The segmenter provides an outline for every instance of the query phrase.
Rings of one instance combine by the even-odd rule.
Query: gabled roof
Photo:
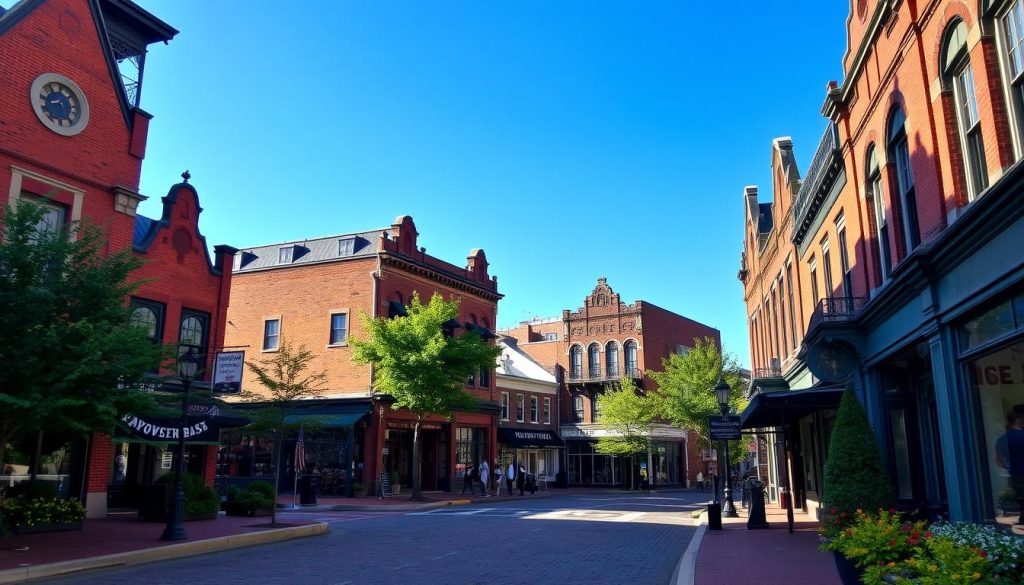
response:
[[[497,341],[503,352],[499,358],[496,373],[500,375],[510,376],[555,384],[556,380],[554,376],[524,352],[519,349],[514,339],[508,338],[502,338]]]

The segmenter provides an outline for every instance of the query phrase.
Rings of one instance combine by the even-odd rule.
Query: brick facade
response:
[[[372,367],[352,363],[352,349],[347,342],[349,337],[366,338],[360,315],[386,316],[408,304],[415,292],[426,303],[434,293],[460,300],[459,322],[490,330],[496,321],[498,294],[496,279],[489,275],[486,256],[482,250],[472,250],[463,268],[434,257],[417,245],[418,234],[412,217],[399,216],[390,228],[295,243],[282,243],[243,250],[233,278],[226,344],[247,349],[247,359],[254,360],[277,349],[264,349],[265,322],[278,320],[280,339],[306,346],[316,356],[309,369],[327,373],[326,396],[339,399],[367,397],[377,400],[372,387]],[[465,389],[490,405],[489,413],[456,413],[452,424],[439,416],[427,422],[443,428],[447,464],[446,475],[423,481],[429,487],[442,487],[441,478],[450,486],[455,470],[456,430],[460,427],[481,429],[487,437],[487,457],[495,456],[494,371],[487,372],[486,381],[477,375]],[[372,409],[370,421],[362,435],[362,478],[372,491],[378,471],[395,463],[384,458],[390,435],[404,433],[413,418],[410,413],[392,410],[385,402]],[[346,314],[347,332],[344,340],[331,344],[331,314]],[[248,370],[242,383],[246,389],[258,393],[261,389]],[[292,260],[282,261],[281,248],[294,248]],[[403,481],[407,483],[407,472],[402,468]]]
[[[109,253],[131,248],[146,262],[132,277],[143,282],[134,296],[163,304],[162,343],[177,343],[182,307],[207,313],[206,346],[211,349],[222,346],[230,279],[231,247],[218,247],[215,258],[210,259],[205,240],[198,230],[200,208],[196,189],[186,182],[173,186],[163,201],[162,217],[153,221],[136,215],[137,204],[146,198],[138,192],[150,116],[132,103],[122,83],[108,38],[116,34],[137,34],[142,45],[172,38],[178,32],[144,11],[126,17],[104,0],[48,0],[40,2],[21,2],[0,16],[0,111],[5,112],[0,127],[0,203],[14,205],[30,199],[60,208],[67,222],[80,220],[99,227],[105,234]],[[35,79],[54,72],[77,86],[88,106],[88,119],[71,135],[63,135],[45,125],[33,108],[40,98],[28,95]],[[104,516],[115,446],[109,434],[95,433],[91,438],[81,481],[89,516]]]

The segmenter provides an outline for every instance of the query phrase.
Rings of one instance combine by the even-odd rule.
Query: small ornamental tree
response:
[[[822,532],[827,536],[833,536],[857,518],[857,510],[872,513],[890,506],[893,499],[892,488],[882,460],[877,440],[864,410],[852,387],[848,386],[843,394],[829,444],[828,457],[824,470],[823,487],[823,503],[826,512]]]
[[[446,300],[436,292],[426,305],[421,302],[418,294],[414,293],[407,311],[407,316],[395,318],[360,316],[369,337],[364,340],[352,338],[351,342],[355,350],[353,358],[356,363],[374,365],[373,388],[394,398],[393,408],[405,408],[414,415],[413,441],[412,500],[421,500],[419,459],[421,423],[431,415],[450,417],[455,409],[474,409],[477,403],[476,397],[464,390],[466,380],[480,370],[493,368],[501,349],[485,341],[472,329],[460,335],[446,333],[446,324],[459,316],[459,300]]]
[[[595,449],[598,453],[634,457],[647,451],[652,426],[658,411],[658,405],[653,397],[643,394],[641,389],[634,388],[631,384],[623,385],[617,382],[609,385],[597,399],[603,426],[611,433],[598,439]],[[633,476],[631,472],[630,479],[632,488]]]
[[[274,474],[271,524],[276,524],[276,505],[280,480],[281,445],[286,432],[303,424],[319,426],[319,418],[313,417],[308,421],[287,423],[287,411],[298,400],[323,397],[322,388],[327,378],[326,372],[307,373],[308,369],[315,356],[303,345],[296,347],[282,338],[279,349],[269,357],[258,362],[245,362],[247,366],[267,392],[244,391],[241,396],[244,401],[261,403],[263,407],[255,411],[254,420],[250,427],[255,433],[270,434],[273,438],[273,464]]]
[[[139,283],[131,277],[142,261],[128,249],[111,252],[105,235],[95,226],[76,224],[67,227],[47,225],[42,208],[25,201],[14,208],[4,208],[0,232],[0,421],[0,462],[9,443],[30,433],[41,433],[50,429],[81,432],[111,432],[124,412],[142,412],[153,409],[151,396],[133,389],[144,374],[158,366],[165,355],[162,347],[151,342],[147,331],[133,324],[127,301]]]

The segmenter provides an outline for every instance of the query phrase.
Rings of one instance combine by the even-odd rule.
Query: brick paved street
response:
[[[680,492],[663,494],[637,495],[618,493],[511,500],[404,514],[386,513],[345,514],[313,513],[316,520],[331,522],[330,535],[184,559],[75,576],[52,582],[93,584],[184,583],[196,584],[315,583],[346,585],[389,583],[516,584],[667,584],[695,529],[690,513],[706,495]]]

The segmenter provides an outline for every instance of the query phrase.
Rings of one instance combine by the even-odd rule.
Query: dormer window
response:
[[[293,261],[294,251],[294,246],[287,246],[279,249],[279,263],[290,263]]]
[[[347,237],[339,240],[339,256],[349,256],[354,253],[355,243],[355,237]]]

